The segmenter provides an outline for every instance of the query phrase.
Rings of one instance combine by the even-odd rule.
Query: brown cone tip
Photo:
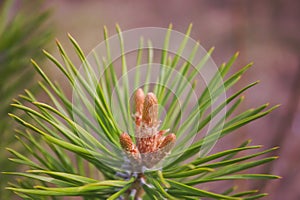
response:
[[[158,113],[158,101],[155,94],[153,93],[148,93],[145,98],[144,103],[142,119],[144,123],[145,123],[149,126],[155,125],[156,121],[157,123]]]
[[[122,133],[120,136],[120,143],[122,147],[125,151],[130,151],[133,147],[133,143],[130,137],[127,133]]]
[[[164,139],[162,143],[160,144],[159,148],[163,148],[167,146],[168,145],[173,145],[175,143],[176,139],[176,135],[172,133],[172,134],[167,135]]]
[[[135,99],[134,97],[135,102],[136,112],[137,114],[142,115],[143,110],[143,106],[145,97],[145,95],[142,89],[140,88],[136,90],[135,95]]]

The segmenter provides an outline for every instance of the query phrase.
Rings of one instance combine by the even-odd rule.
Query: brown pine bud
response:
[[[145,98],[142,115],[142,120],[148,127],[152,127],[157,125],[158,121],[158,102],[156,97],[154,93],[148,93]]]
[[[122,147],[126,152],[131,150],[132,149],[134,144],[133,143],[129,135],[125,133],[122,133],[120,136],[120,143]]]
[[[176,138],[175,134],[168,134],[170,135],[166,136],[160,144],[158,149],[156,151],[146,154],[142,154],[143,161],[145,166],[146,166],[149,168],[153,167],[154,166],[160,162],[166,155],[170,153],[171,149],[173,148],[175,144]]]
[[[120,143],[122,148],[126,153],[128,157],[131,161],[140,161],[140,154],[136,146],[133,142],[129,135],[126,133],[122,133],[120,136]]]
[[[160,149],[166,148],[166,151],[168,151],[173,148],[174,145],[176,140],[176,135],[172,133],[172,134],[167,135],[163,140],[160,145],[159,148]]]
[[[134,94],[135,108],[135,120],[136,124],[135,135],[136,143],[135,145],[130,136],[126,133],[120,134],[120,143],[130,162],[132,170],[140,170],[144,167],[151,168],[159,163],[165,156],[169,154],[171,149],[175,146],[176,138],[175,134],[170,134],[166,136],[163,135],[169,131],[167,130],[158,130],[159,125],[158,114],[158,101],[156,95],[153,93],[147,93],[146,97],[142,89],[138,89]]]
[[[135,104],[136,114],[140,116],[140,114],[141,116],[143,111],[143,107],[145,96],[145,95],[142,89],[140,88],[136,90],[134,98]]]

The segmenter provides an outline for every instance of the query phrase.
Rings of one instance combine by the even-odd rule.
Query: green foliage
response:
[[[34,74],[29,59],[34,56],[37,60],[41,60],[41,54],[38,53],[40,48],[45,45],[50,38],[51,34],[49,30],[42,27],[48,17],[49,12],[40,12],[30,13],[31,11],[24,8],[22,3],[22,8],[15,10],[13,5],[14,1],[6,0],[0,6],[0,72],[1,76],[0,83],[0,91],[1,95],[0,100],[0,114],[1,118],[0,125],[0,132],[1,136],[0,147],[0,161],[1,171],[13,170],[17,168],[12,162],[8,162],[7,158],[9,154],[5,151],[5,147],[10,146],[14,144],[15,138],[11,127],[12,125],[11,120],[7,115],[8,112],[12,112],[14,108],[10,106],[12,98],[18,95],[25,88],[33,85]],[[4,191],[4,184],[12,177],[5,176],[1,176],[0,195],[3,199],[8,199],[7,195],[8,191]],[[23,149],[19,144],[14,148],[18,148],[20,152]],[[36,5],[36,9],[40,6]]]
[[[185,149],[184,153],[180,155],[171,163],[165,166],[160,170],[148,171],[138,174],[129,172],[109,165],[105,160],[113,162],[123,162],[123,158],[111,151],[105,144],[109,142],[120,150],[119,137],[122,132],[118,126],[113,116],[108,103],[112,88],[116,88],[117,96],[121,99],[129,100],[128,80],[124,80],[122,89],[117,86],[117,72],[111,63],[99,85],[95,96],[89,84],[95,80],[94,72],[89,63],[85,62],[86,57],[75,40],[69,35],[70,40],[79,58],[83,63],[84,71],[91,75],[90,79],[85,79],[58,41],[57,46],[62,57],[63,63],[59,61],[48,52],[44,51],[45,56],[52,61],[65,76],[72,87],[79,82],[83,91],[77,91],[82,103],[97,122],[97,126],[76,107],[57,83],[47,76],[36,62],[32,60],[35,69],[44,79],[40,86],[52,101],[51,105],[41,102],[28,90],[21,97],[26,103],[21,102],[16,100],[12,106],[30,117],[31,121],[19,115],[10,113],[10,116],[26,128],[26,131],[18,130],[17,137],[31,156],[25,156],[14,149],[8,149],[13,155],[12,161],[21,165],[27,166],[28,170],[24,172],[5,172],[8,174],[23,177],[19,182],[7,187],[25,199],[56,199],[60,196],[80,196],[86,199],[134,199],[138,196],[144,199],[198,199],[204,197],[219,199],[256,199],[266,195],[255,190],[240,192],[230,189],[223,193],[217,193],[200,189],[202,183],[232,180],[263,179],[275,179],[279,176],[267,174],[248,174],[243,171],[275,160],[278,157],[260,157],[278,148],[260,150],[262,146],[252,146],[248,140],[238,147],[202,157],[197,156],[205,141],[212,141],[215,136],[219,134],[221,138],[241,127],[268,114],[278,106],[268,108],[268,103],[245,111],[232,116],[244,99],[241,95],[258,82],[251,83],[229,97],[218,105],[214,110],[209,109],[219,96],[234,85],[252,64],[247,65],[229,77],[228,72],[238,55],[237,53],[226,63],[219,68],[219,72],[224,79],[224,90],[221,89],[217,77],[213,78],[199,98],[197,106],[185,120],[181,127],[177,127],[179,112],[173,99],[167,107],[171,96],[170,91],[160,86],[170,81],[170,73],[163,71],[158,81],[160,85],[153,87],[154,91],[162,105],[169,108],[163,126],[168,127],[175,124],[174,133],[178,137],[192,125],[188,122],[195,120],[199,121],[195,134],[204,130],[210,122],[224,107],[228,107],[228,111],[224,118],[225,122],[223,128],[218,122],[208,135],[196,141]],[[194,88],[197,70],[188,63],[183,63],[180,69]],[[161,63],[168,66],[175,67],[180,64],[178,57],[170,58],[166,50],[161,53]],[[173,86],[181,95],[187,90],[186,85],[174,82]],[[120,113],[126,118],[126,111],[130,110],[130,105],[124,103],[121,107]],[[149,41],[147,63],[152,63],[153,50]],[[127,72],[126,58],[124,54],[121,58],[123,74]],[[104,59],[102,64],[111,60],[109,42],[106,43],[108,57]],[[121,29],[117,26],[121,49],[124,49]],[[201,67],[207,60],[213,48],[202,59],[197,67]],[[74,111],[85,124],[81,125],[73,118]],[[143,50],[139,49],[138,53],[137,64],[141,63]],[[87,93],[92,96],[96,106],[91,106],[91,102],[86,98]],[[181,108],[186,109],[191,96],[187,94],[185,104]],[[179,55],[186,45],[184,40],[178,50]],[[167,33],[164,48],[168,49],[169,37]],[[93,135],[93,131],[104,137],[100,140]],[[135,84],[139,83],[140,73],[136,73]],[[240,156],[239,152],[247,152],[247,156]],[[40,135],[40,142],[32,135]],[[145,85],[143,89],[148,92],[149,86]],[[196,112],[200,111],[201,117],[197,118]],[[108,38],[106,28],[103,35]],[[188,38],[191,27],[187,31]],[[176,146],[172,152],[177,152]]]

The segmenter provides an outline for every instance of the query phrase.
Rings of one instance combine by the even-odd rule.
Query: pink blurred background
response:
[[[53,0],[44,2],[45,7],[52,8],[53,12],[50,20],[55,29],[55,37],[59,39],[66,48],[71,46],[65,33],[71,33],[87,54],[100,42],[103,41],[102,29],[105,24],[111,34],[115,34],[115,23],[119,23],[123,30],[139,27],[151,26],[167,28],[170,22],[176,30],[184,33],[189,23],[193,23],[192,39],[199,40],[206,50],[215,45],[215,51],[212,57],[218,66],[229,59],[236,51],[240,51],[240,56],[232,71],[236,71],[249,62],[254,61],[254,67],[250,69],[234,89],[237,90],[252,81],[261,80],[260,84],[246,93],[246,100],[243,105],[243,109],[261,105],[269,101],[271,105],[281,104],[281,107],[268,116],[248,125],[232,136],[221,141],[216,145],[216,150],[237,146],[243,140],[252,138],[252,144],[264,144],[265,148],[276,146],[282,147],[275,153],[281,157],[270,165],[258,168],[254,172],[263,172],[270,169],[272,173],[282,176],[281,180],[263,182],[259,181],[237,182],[241,188],[259,188],[271,194],[264,199],[280,200],[285,199],[292,200],[300,199],[300,174],[298,170],[300,166],[300,114],[299,110],[300,82],[300,1],[294,0],[255,0],[249,1],[227,0],[213,0],[209,1],[199,0],[180,1],[176,0],[154,1],[128,0],[118,1],[114,0],[106,1],[88,0],[84,1],[74,0]],[[53,42],[47,49],[57,55]],[[54,76],[60,78],[49,67],[48,71]]]

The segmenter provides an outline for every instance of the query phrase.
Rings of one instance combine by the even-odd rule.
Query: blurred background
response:
[[[115,24],[119,23],[123,30],[148,26],[167,28],[170,22],[176,31],[184,32],[190,23],[194,23],[191,38],[198,40],[206,50],[213,46],[216,48],[212,57],[217,65],[228,60],[238,50],[240,55],[232,70],[236,71],[250,62],[254,62],[254,66],[246,74],[234,90],[238,89],[250,82],[261,80],[260,84],[246,93],[246,99],[243,105],[244,109],[260,105],[268,102],[272,105],[281,104],[281,107],[269,115],[243,128],[236,134],[219,142],[215,148],[215,151],[240,145],[241,141],[251,138],[253,144],[263,144],[266,148],[280,145],[280,149],[275,153],[281,157],[271,164],[258,168],[256,172],[269,172],[282,176],[282,180],[237,182],[240,188],[259,188],[270,195],[264,199],[279,200],[283,199],[294,200],[300,199],[300,192],[299,188],[300,182],[300,106],[299,102],[300,88],[300,1],[294,0],[253,0],[249,1],[227,0],[194,0],[184,1],[174,0],[156,1],[136,0],[111,1],[89,0],[82,1],[76,0],[61,0],[43,1],[39,4],[35,1],[29,1],[15,0],[12,12],[18,12],[22,6],[26,6],[33,14],[43,10],[51,10],[48,20],[44,26],[46,30],[51,29],[54,37],[58,39],[67,50],[71,46],[67,37],[67,32],[71,34],[78,42],[87,55],[95,46],[103,40],[103,26],[106,25],[111,35],[115,34]],[[57,74],[50,64],[44,63],[42,68],[54,78],[63,82],[61,74]],[[50,40],[42,46],[55,55],[58,56],[54,39]],[[33,52],[28,58],[37,56]],[[11,94],[12,98],[19,93]],[[6,119],[6,114],[0,117]],[[0,1],[0,6],[4,2]],[[0,74],[1,79],[4,74]]]

